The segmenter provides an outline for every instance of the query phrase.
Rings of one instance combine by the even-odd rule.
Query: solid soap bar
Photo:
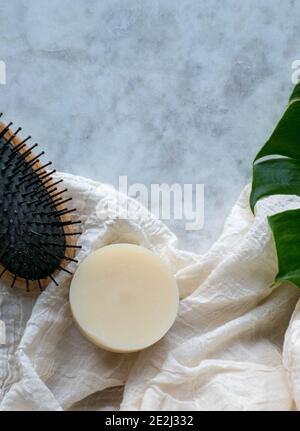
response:
[[[70,302],[73,315],[83,334],[95,344],[108,350],[119,352],[133,352],[147,347],[160,340],[173,324],[177,313],[179,300],[178,290],[175,279],[159,257],[144,247],[130,244],[114,244],[99,249],[88,256],[79,266],[73,277],[70,290]]]

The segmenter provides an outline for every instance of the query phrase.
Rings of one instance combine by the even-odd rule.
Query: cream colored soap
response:
[[[178,290],[175,279],[158,256],[143,247],[130,244],[117,244],[104,247],[89,255],[79,266],[73,277],[70,290],[70,302],[73,315],[83,334],[95,344],[108,350],[120,352],[130,352],[143,349],[160,340],[173,324],[177,313],[179,299]]]

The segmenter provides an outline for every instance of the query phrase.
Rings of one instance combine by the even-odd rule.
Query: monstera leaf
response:
[[[258,153],[254,161],[252,187],[250,198],[250,205],[253,212],[256,204],[259,199],[269,196],[281,194],[290,195],[300,195],[300,84],[297,84],[289,100],[289,103],[285,112],[269,139]],[[278,271],[275,282],[289,282],[300,288],[300,209],[281,212],[268,218],[269,224],[273,234],[277,253],[278,265]]]

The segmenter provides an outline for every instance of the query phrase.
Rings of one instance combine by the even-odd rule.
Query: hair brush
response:
[[[55,276],[60,270],[72,274],[65,266],[71,261],[77,262],[74,258],[76,248],[80,248],[76,243],[76,238],[81,232],[75,231],[73,226],[81,221],[72,221],[68,215],[77,209],[67,209],[66,205],[72,198],[64,199],[65,190],[61,188],[62,180],[53,180],[52,175],[56,170],[45,171],[52,163],[41,164],[40,158],[44,153],[43,151],[36,154],[32,152],[39,144],[28,146],[29,136],[22,141],[17,135],[21,131],[20,127],[14,132],[10,129],[13,123],[5,124],[0,121],[0,265],[0,277],[12,286],[25,287],[28,292],[31,286],[37,286],[41,291],[52,281],[58,286]]]

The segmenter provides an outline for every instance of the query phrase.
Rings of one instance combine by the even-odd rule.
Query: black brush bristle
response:
[[[55,171],[50,173],[45,170],[51,163],[37,165],[42,152],[35,156],[31,152],[37,145],[23,149],[27,139],[13,145],[13,139],[20,129],[11,136],[7,137],[7,126],[0,134],[0,263],[3,268],[0,278],[6,271],[12,276],[11,287],[15,285],[18,278],[26,281],[26,290],[29,290],[29,283],[34,280],[42,291],[41,280],[50,279],[57,284],[53,275],[58,269],[70,273],[61,265],[64,260],[76,261],[66,256],[67,250],[71,248],[80,248],[72,244],[68,244],[67,237],[73,233],[65,232],[65,227],[79,222],[62,219],[62,217],[74,211],[61,206],[61,203],[66,203],[69,199],[62,200],[58,199],[66,190],[60,190],[56,187],[61,181],[51,185],[51,176]],[[73,234],[78,235],[79,231]]]

